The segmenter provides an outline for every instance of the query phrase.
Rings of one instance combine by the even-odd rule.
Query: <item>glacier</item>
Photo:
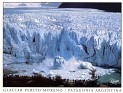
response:
[[[70,68],[75,70],[73,66],[79,67],[78,66],[88,68],[96,66],[106,67],[121,68],[121,23],[122,17],[121,13],[105,12],[95,9],[73,9],[75,8],[69,9],[56,9],[58,8],[50,9],[15,9],[17,8],[11,9],[8,8],[4,9],[3,30],[3,42],[4,64],[20,63],[24,63],[25,62],[30,64],[41,63],[48,65],[49,66],[44,68],[48,68],[52,69],[54,64],[54,68],[60,67],[65,68],[65,66],[69,66],[69,70]],[[73,63],[71,65],[70,59]],[[73,65],[74,61],[76,61],[75,64],[74,63]],[[39,68],[44,67],[44,65]],[[48,70],[49,73],[49,69],[44,69]],[[56,62],[53,61],[56,60]],[[61,59],[56,59],[59,58]]]

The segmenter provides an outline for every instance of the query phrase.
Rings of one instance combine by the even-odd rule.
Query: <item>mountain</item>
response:
[[[96,3],[92,2],[81,2],[83,3],[79,2],[64,2],[58,7],[61,8],[89,8],[98,9],[111,12],[121,12],[121,3],[107,3],[101,2],[103,3],[94,2]]]

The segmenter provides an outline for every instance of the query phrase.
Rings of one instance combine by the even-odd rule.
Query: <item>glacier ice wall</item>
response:
[[[48,10],[42,9],[38,10],[23,10],[12,9],[8,10],[4,10],[4,16],[3,37],[3,52],[14,56],[17,58],[17,62],[42,62],[46,57],[55,58],[56,56],[60,56],[64,58],[65,60],[69,60],[73,56],[78,60],[88,61],[95,65],[102,66],[116,67],[120,68],[121,66],[121,13],[111,13],[88,9],[52,9]]]

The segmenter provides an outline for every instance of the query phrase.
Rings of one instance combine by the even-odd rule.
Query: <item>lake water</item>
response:
[[[103,83],[107,83],[107,82],[115,84],[121,84],[121,74],[116,72],[108,74],[107,74],[99,77],[98,82]]]

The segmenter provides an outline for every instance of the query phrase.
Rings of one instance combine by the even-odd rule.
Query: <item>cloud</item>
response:
[[[58,7],[62,4],[59,2],[52,2],[48,3],[41,3],[41,6],[45,6],[54,7]]]
[[[60,7],[58,6],[62,3],[58,2],[60,3],[55,2],[57,3],[53,2],[45,2],[47,3],[41,2],[43,3],[4,3],[4,8],[13,8],[26,7],[43,7],[47,8],[48,7]]]

